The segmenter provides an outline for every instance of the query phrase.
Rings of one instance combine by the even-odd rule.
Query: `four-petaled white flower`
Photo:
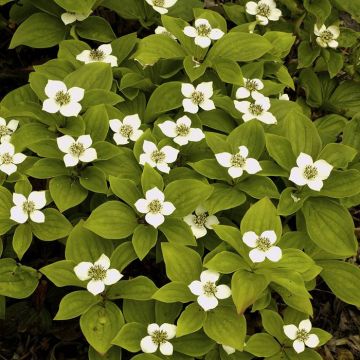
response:
[[[143,144],[143,149],[144,153],[140,155],[139,164],[143,165],[147,162],[151,167],[156,168],[160,171],[166,173],[170,173],[170,167],[167,165],[176,161],[179,151],[179,150],[167,145],[159,149],[153,142],[145,140]]]
[[[147,3],[157,12],[161,14],[164,14],[168,13],[168,8],[169,8],[176,4],[177,0],[146,0]]]
[[[165,197],[163,192],[156,187],[155,187],[145,192],[145,198],[139,199],[135,202],[135,206],[137,210],[141,213],[146,214],[145,217],[146,222],[156,228],[162,224],[165,220],[165,216],[171,215],[175,211],[175,207],[171,202],[165,201]]]
[[[82,262],[74,267],[74,271],[76,275],[81,281],[85,281],[90,280],[87,284],[87,290],[94,295],[97,295],[101,293],[105,290],[105,285],[112,285],[119,281],[123,276],[117,269],[110,269],[110,259],[103,253],[98,260],[93,263],[89,262]]]
[[[42,109],[47,112],[52,113],[60,112],[64,117],[77,116],[80,112],[82,108],[79,102],[83,99],[84,95],[84,89],[77,87],[73,87],[68,89],[64,82],[56,80],[49,80],[45,88],[45,94],[49,97],[43,103]]]
[[[169,137],[172,138],[174,142],[181,146],[189,143],[187,142],[198,142],[205,138],[205,135],[201,129],[197,128],[191,128],[192,123],[190,118],[185,115],[178,119],[176,122],[168,120],[158,125],[164,134]]]
[[[8,142],[3,142],[5,143],[0,144],[0,170],[8,175],[10,175],[16,172],[17,170],[17,166],[15,165],[22,163],[25,159],[26,157],[27,156],[21,153],[15,153],[15,146]]]
[[[100,45],[97,49],[88,50],[84,50],[79,54],[76,57],[76,59],[85,63],[86,64],[96,62],[110,63],[111,67],[116,67],[118,64],[117,56],[111,55],[112,51],[112,47],[111,44],[102,44],[104,45]]]
[[[176,325],[165,323],[159,326],[158,324],[154,323],[148,325],[147,329],[148,335],[141,340],[140,344],[141,350],[145,353],[155,353],[159,349],[161,354],[167,356],[171,356],[173,353],[173,345],[168,341],[176,336]]]
[[[173,34],[168,31],[165,27],[161,26],[157,26],[157,27],[154,32],[159,35],[161,34],[162,35],[166,35],[175,40],[177,39]]]
[[[236,351],[236,349],[230,346],[222,344],[222,347],[225,352],[229,355],[234,354]]]
[[[130,140],[136,142],[143,133],[143,131],[139,129],[141,125],[141,121],[138,114],[129,115],[124,117],[122,121],[118,119],[113,119],[109,121],[110,127],[114,132],[113,139],[117,145],[121,145],[128,144]]]
[[[293,345],[294,350],[298,353],[302,353],[305,349],[305,345],[311,348],[315,348],[319,345],[320,341],[316,334],[310,334],[312,327],[311,321],[307,319],[300,322],[298,327],[293,324],[283,326],[284,333],[289,339],[294,340]]]
[[[76,140],[72,137],[68,135],[65,135],[57,138],[57,143],[58,147],[62,152],[66,154],[63,158],[66,167],[72,167],[77,165],[80,161],[86,163],[91,162],[97,158],[97,153],[95,149],[90,147],[92,144],[92,140],[90,135],[82,135]]]
[[[194,114],[199,111],[199,107],[207,111],[215,109],[214,102],[210,99],[213,95],[213,82],[203,82],[195,87],[189,83],[183,83],[181,89],[182,94],[185,98],[182,103],[185,112],[193,113]]]
[[[77,21],[81,22],[82,21],[89,17],[89,16],[92,12],[92,10],[87,13],[70,12],[66,12],[61,15],[61,19],[65,25],[67,25],[73,23]]]
[[[221,166],[228,168],[228,174],[233,178],[237,178],[242,176],[244,171],[250,174],[254,174],[262,170],[261,166],[257,160],[253,158],[248,158],[249,152],[247,146],[239,146],[239,153],[233,154],[226,152],[215,154],[216,159]]]
[[[298,166],[291,169],[289,180],[300,186],[307,185],[311,189],[316,191],[320,191],[323,186],[323,181],[329,177],[331,172],[334,167],[324,160],[318,160],[314,162],[311,156],[301,152],[296,161]]]
[[[256,102],[244,101],[240,101],[234,100],[235,108],[239,111],[243,113],[242,119],[246,122],[251,120],[256,119],[266,124],[276,124],[277,121],[274,115],[268,111],[270,108],[270,101],[268,97],[266,97],[259,93],[253,91],[252,97]]]
[[[46,198],[45,191],[34,191],[29,194],[28,199],[22,194],[17,193],[13,193],[13,203],[16,205],[10,209],[10,219],[18,223],[22,224],[26,222],[30,218],[31,221],[38,223],[45,223],[45,217],[44,212],[40,211],[46,204]]]
[[[231,290],[229,286],[225,285],[215,285],[221,275],[214,271],[210,270],[206,270],[201,273],[200,277],[200,281],[196,280],[191,283],[188,287],[193,294],[198,296],[197,301],[200,306],[206,311],[216,308],[218,304],[218,299],[225,299],[231,296]]]
[[[315,23],[314,28],[314,34],[317,36],[316,41],[318,45],[324,48],[329,47],[333,48],[337,48],[338,46],[338,41],[335,40],[339,37],[340,33],[339,27],[338,27],[334,25],[327,27],[323,25],[319,28]]]
[[[220,223],[215,215],[209,215],[205,208],[201,206],[198,206],[195,211],[195,214],[189,214],[182,219],[190,226],[193,233],[196,238],[201,238],[207,234],[207,229],[212,229],[212,226]]]
[[[186,26],[183,31],[185,35],[194,39],[195,44],[202,48],[206,48],[210,46],[212,40],[217,40],[224,36],[224,32],[217,28],[212,28],[208,20],[199,18],[195,20],[195,27],[190,26]]]
[[[252,1],[246,2],[246,11],[248,14],[255,15],[258,22],[262,25],[267,25],[269,21],[278,21],[282,14],[281,10],[278,9],[274,0],[261,0],[257,2]]]
[[[19,123],[19,121],[15,120],[11,120],[7,123],[5,119],[1,117],[0,118],[0,143],[9,142],[13,133],[17,128]]]
[[[255,79],[257,78],[251,79],[243,78],[245,85],[242,87],[238,88],[235,95],[237,99],[242,99],[247,98],[251,96],[256,92],[263,89],[264,88],[264,84],[263,83],[260,79]]]
[[[266,258],[273,262],[278,262],[282,257],[282,251],[279,247],[274,245],[277,239],[276,233],[272,230],[263,231],[259,237],[255,232],[251,231],[245,232],[242,239],[244,243],[251,248],[253,248],[249,253],[250,260],[255,263],[263,262]]]

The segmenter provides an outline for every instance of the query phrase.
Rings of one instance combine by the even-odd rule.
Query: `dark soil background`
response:
[[[66,321],[51,321],[57,310],[60,299],[70,290],[56,288],[44,278],[33,295],[27,299],[19,301],[8,299],[5,320],[0,320],[0,360],[77,360],[88,359],[87,352],[88,346],[81,333],[77,319]],[[319,327],[333,334],[333,339],[319,351],[325,360],[360,360],[360,309],[344,303],[337,299],[320,279],[316,289],[312,291],[314,311],[314,326]],[[32,70],[34,65],[42,64],[56,56],[57,48],[43,49],[33,49],[23,46],[8,51],[10,40],[16,28],[16,24],[7,21],[10,4],[0,7],[0,99],[10,91],[27,83],[29,74]],[[38,268],[45,265],[49,261],[59,260],[63,258],[63,246],[57,242],[40,242],[31,247],[30,251],[25,255],[23,263]],[[140,25],[136,22],[129,22],[119,21],[116,15],[105,10],[101,10],[102,14],[113,26],[115,33],[119,36],[135,31],[142,32]],[[360,237],[360,208],[353,208],[352,212],[356,228],[358,240]],[[157,270],[151,268],[152,264],[137,262],[137,268],[146,268],[147,272]],[[350,260],[360,265],[359,255]],[[354,22],[354,27],[360,26]],[[349,17],[345,15],[344,21]]]

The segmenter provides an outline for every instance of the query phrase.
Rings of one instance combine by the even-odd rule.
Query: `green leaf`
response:
[[[284,169],[289,170],[295,165],[296,161],[295,157],[292,150],[291,143],[284,137],[278,135],[272,134],[266,134],[266,146],[269,153],[272,158]]]
[[[193,333],[201,329],[203,325],[206,318],[206,312],[195,303],[194,303],[187,306],[181,314],[177,322],[177,332],[176,330],[177,337],[179,337]]]
[[[257,175],[252,175],[252,176],[236,184],[236,188],[243,191],[244,193],[248,194],[252,197],[257,199],[261,199],[265,197],[279,199],[280,195],[276,186],[270,178]]]
[[[188,163],[195,171],[204,176],[210,179],[222,180],[226,181],[230,180],[230,176],[228,175],[226,170],[218,164],[218,162],[214,159],[203,159],[205,160],[201,160],[194,163]]]
[[[360,192],[360,171],[353,169],[352,170],[340,171],[332,171],[330,177],[325,181],[320,193],[322,195],[331,197],[336,198],[341,198],[353,196]]]
[[[320,54],[320,50],[321,51],[319,46],[314,46],[308,41],[301,41],[301,42],[298,48],[298,69],[305,68],[306,68],[312,65],[316,59]]]
[[[265,309],[260,311],[263,326],[266,331],[266,332],[275,337],[282,343],[286,338],[286,337],[283,330],[284,323],[282,318],[281,317],[277,312],[272,310]]]
[[[32,241],[32,235],[31,226],[28,222],[24,224],[20,224],[16,227],[13,238],[13,243],[12,241],[13,248],[19,259],[20,260],[21,260],[23,256],[30,246]]]
[[[140,351],[140,343],[142,338],[146,336],[147,332],[146,331],[146,325],[135,322],[131,322],[124,325],[120,330],[116,336],[112,341],[112,343],[131,352],[136,352]],[[155,356],[154,360],[157,359]]]
[[[278,205],[277,211],[278,215],[287,216],[293,214],[299,210],[303,205],[303,204],[307,197],[299,197],[296,188],[289,187],[284,189],[280,196],[280,199]]]
[[[133,246],[136,253],[139,259],[142,260],[157,243],[158,235],[158,230],[151,226],[142,224],[139,224],[135,229],[133,234],[132,241]]]
[[[326,19],[330,14],[332,9],[332,5],[329,0],[319,0],[315,1],[309,0],[304,0],[303,4],[305,8],[307,11],[315,16],[318,24],[324,24]]]
[[[225,58],[217,58],[213,60],[212,65],[219,77],[223,82],[240,86],[243,86],[243,77],[242,72],[240,67],[236,61]]]
[[[126,58],[127,58],[136,45],[138,41],[136,32],[134,32],[120,37],[113,41],[111,45],[113,50],[112,54],[117,57],[119,66]]]
[[[80,182],[80,184],[86,189],[96,193],[108,194],[108,187],[105,173],[101,170],[97,168],[94,166],[90,166],[81,171]]]
[[[270,42],[273,46],[273,47],[269,52],[270,54],[279,58],[283,58],[288,55],[294,43],[296,38],[292,33],[280,31],[269,31],[264,34],[264,38]]]
[[[235,272],[240,269],[247,269],[247,263],[238,255],[228,251],[221,251],[204,263],[204,266],[211,270],[221,273],[225,274],[229,274]]]
[[[33,164],[30,168],[26,170],[26,174],[32,177],[39,179],[46,179],[69,174],[69,170],[64,165],[63,160],[57,159],[43,158],[45,159],[40,159]]]
[[[269,357],[274,355],[281,351],[281,347],[279,343],[270,335],[265,333],[258,333],[251,336],[246,342],[245,350],[250,353],[258,357]]]
[[[143,197],[141,192],[136,185],[133,180],[124,179],[112,176],[108,179],[110,180],[110,187],[114,194],[133,208],[136,209],[134,205],[137,200]]]
[[[161,225],[160,225],[159,229],[165,236],[168,241],[177,244],[195,246],[197,244],[191,229],[188,224],[186,224],[182,219],[172,218],[170,217],[165,219],[165,222]]]
[[[68,260],[61,260],[41,268],[39,271],[43,274],[57,286],[57,287],[70,286],[70,285],[75,286],[83,287],[87,284],[84,282],[79,280],[75,275],[74,268],[76,264],[72,261]]]
[[[342,128],[343,128],[343,144],[347,145],[354,148],[358,151],[360,151],[360,116],[355,116],[351,121],[347,121]]]
[[[102,42],[110,42],[117,38],[113,31],[109,23],[103,18],[99,16],[91,16],[80,22],[76,26],[76,31],[80,37],[91,40]]]
[[[105,140],[109,129],[109,118],[106,109],[104,105],[97,105],[89,108],[83,116],[84,121],[86,129],[86,133],[90,135],[93,141],[93,142]],[[102,101],[104,96],[101,96]]]
[[[209,352],[214,346],[214,342],[205,335],[202,331],[198,331],[198,332],[180,337],[180,338],[176,337],[172,342],[174,346],[174,350],[179,353],[184,354],[190,356],[194,356],[198,358],[203,356]]]
[[[69,12],[74,12],[85,13],[89,12],[92,8],[92,7],[96,2],[96,0],[82,0],[82,1],[78,3],[78,2],[75,3],[71,0],[54,0],[57,4]]]
[[[145,163],[141,177],[141,184],[144,194],[149,190],[155,187],[156,187],[160,190],[163,190],[164,184],[164,182],[162,176],[152,167],[147,163]]]
[[[194,295],[190,291],[187,285],[182,282],[176,281],[172,281],[174,282],[167,283],[153,294],[152,298],[159,301],[166,303],[172,303],[177,302],[186,303],[195,299]]]
[[[219,238],[227,243],[231,246],[240,254],[245,258],[247,253],[245,249],[245,246],[242,240],[242,236],[240,230],[232,226],[224,225],[214,225],[213,228],[215,232]]]
[[[137,256],[130,241],[128,241],[119,245],[113,252],[111,256],[110,261],[113,267],[118,269],[120,272],[129,264],[134,260],[137,259]]]

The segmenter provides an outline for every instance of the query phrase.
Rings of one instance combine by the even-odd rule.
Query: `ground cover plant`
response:
[[[19,73],[6,73],[13,86],[4,81],[0,106],[0,330],[0,357],[4,359],[242,360],[257,359],[281,360],[360,359],[359,319],[360,277],[358,250],[360,190],[360,58],[359,33],[360,5],[359,0],[267,0],[245,1],[158,0],[0,0],[4,38],[1,65],[5,70],[21,64]]]

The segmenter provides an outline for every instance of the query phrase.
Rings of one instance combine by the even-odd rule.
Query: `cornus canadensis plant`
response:
[[[9,22],[1,43],[2,69],[9,70],[12,81],[4,85],[16,88],[0,98],[0,320],[4,335],[1,339],[0,357],[26,359],[30,353],[37,359],[60,358],[126,360],[318,360],[330,354],[335,360],[352,350],[354,359],[359,357],[356,347],[340,339],[357,336],[346,324],[357,322],[346,318],[360,307],[360,275],[358,253],[360,190],[360,89],[359,10],[356,1],[338,0],[255,0],[217,1],[189,0],[18,1],[4,0],[3,23]],[[8,53],[3,45],[21,49]],[[25,70],[30,72],[28,82],[23,83]]]

